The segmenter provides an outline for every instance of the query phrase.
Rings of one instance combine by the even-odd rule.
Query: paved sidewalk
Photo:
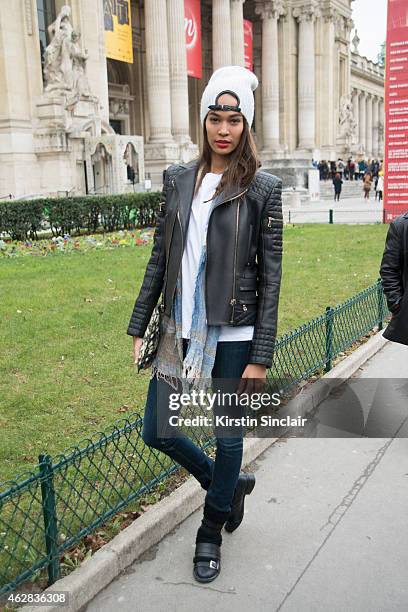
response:
[[[329,210],[333,209],[333,223],[375,223],[382,222],[383,218],[383,212],[382,203],[374,200],[373,194],[369,201],[363,199],[363,197],[342,199],[338,202],[326,199],[322,199],[317,202],[302,202],[300,207],[293,208],[288,205],[283,205],[284,222],[298,223],[329,223]]]
[[[247,501],[244,522],[234,534],[223,533],[221,576],[207,586],[197,583],[191,574],[195,534],[201,519],[201,511],[196,512],[124,572],[87,606],[87,612],[133,611],[156,612],[164,610],[183,612],[211,610],[215,612],[246,611],[327,612],[404,611],[408,609],[408,583],[406,577],[408,558],[407,502],[408,498],[408,441],[404,438],[334,438],[287,439],[275,443],[251,465],[258,479],[254,491]],[[356,377],[364,378],[387,377],[406,379],[399,387],[400,407],[408,415],[408,347],[389,343],[362,367]]]

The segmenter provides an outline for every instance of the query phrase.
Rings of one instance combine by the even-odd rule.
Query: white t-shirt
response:
[[[182,338],[189,338],[192,319],[194,291],[196,282],[199,261],[204,243],[205,245],[210,211],[212,202],[207,200],[211,199],[223,174],[207,173],[204,177],[199,190],[193,200],[185,246],[182,259]],[[252,340],[254,331],[254,325],[239,326],[221,325],[219,341],[229,341]]]

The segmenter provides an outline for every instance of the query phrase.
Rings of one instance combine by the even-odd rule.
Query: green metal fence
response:
[[[38,467],[0,486],[0,579],[0,595],[14,590],[19,584],[34,577],[39,570],[47,570],[49,585],[61,576],[61,555],[132,502],[153,488],[179,467],[167,456],[146,446],[141,437],[142,417],[134,413],[131,418],[118,421],[109,432],[95,434],[91,439],[83,441],[79,446],[53,458],[40,454]],[[334,308],[328,307],[323,315],[286,334],[277,341],[273,366],[267,376],[280,384],[282,390],[290,388],[318,371],[330,370],[333,359],[359,339],[377,326],[381,329],[388,312],[380,281]],[[197,442],[204,448],[211,446],[216,439],[202,436]]]

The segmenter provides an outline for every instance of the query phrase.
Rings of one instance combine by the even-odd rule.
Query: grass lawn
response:
[[[52,255],[45,257],[19,257],[0,260],[0,318],[1,324],[0,383],[0,482],[36,465],[38,454],[46,452],[54,455],[96,431],[103,431],[114,421],[134,411],[142,413],[150,372],[136,375],[132,362],[131,338],[126,333],[128,322],[152,246],[141,246],[135,249],[119,248],[114,250]],[[327,305],[335,305],[373,283],[377,278],[387,227],[382,225],[354,226],[307,225],[285,228],[283,274],[279,321],[279,335],[322,313]]]

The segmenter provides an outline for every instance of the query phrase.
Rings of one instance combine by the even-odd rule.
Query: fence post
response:
[[[377,298],[378,326],[379,330],[383,330],[383,322],[385,317],[384,308],[383,295],[383,291],[381,281],[381,277],[377,282]]]
[[[290,225],[291,221],[291,212],[289,209],[288,214],[288,222]]]
[[[325,320],[325,332],[326,330],[325,339],[325,361],[326,363],[325,368],[325,372],[329,372],[332,368],[333,348],[333,315],[334,311],[331,306],[326,307]]]
[[[329,224],[333,224],[333,209],[329,209]]]
[[[53,475],[52,463],[50,455],[39,455],[39,467],[41,475],[41,485],[42,503],[45,533],[46,552],[49,557],[48,571],[49,585],[57,581],[61,576],[57,542],[58,538],[58,533]]]

